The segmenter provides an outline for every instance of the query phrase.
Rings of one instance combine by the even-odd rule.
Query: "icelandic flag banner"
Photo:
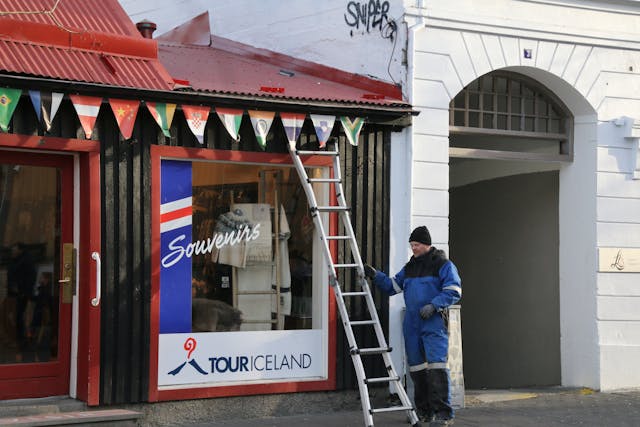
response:
[[[291,151],[295,150],[297,140],[301,132],[302,127],[306,116],[306,114],[290,113],[280,113],[281,120],[285,130],[289,143]]]
[[[272,112],[251,110],[248,113],[250,117],[256,138],[261,148],[264,150],[266,146],[266,139],[270,128],[276,113]]]
[[[335,116],[311,114],[310,117],[313,123],[315,129],[319,144],[319,148],[324,148],[331,134],[335,121]]]
[[[243,110],[239,109],[218,108],[216,107],[216,111],[220,119],[230,135],[235,141],[239,141],[239,130],[242,119],[243,114]]]
[[[156,121],[166,137],[170,137],[170,129],[176,108],[176,104],[164,103],[146,102],[146,105],[149,111]]]
[[[199,143],[202,144],[204,143],[204,133],[210,110],[210,107],[206,106],[194,106],[182,105],[182,109],[190,129],[197,138]]]
[[[125,139],[131,139],[137,113],[139,106],[139,100],[108,99],[122,134]]]
[[[9,123],[21,96],[22,90],[18,89],[0,88],[0,128],[5,132],[7,132]]]
[[[357,146],[358,144],[359,134],[364,124],[364,118],[357,117],[353,121],[348,117],[341,117],[340,119],[346,135],[348,140],[352,146]]]
[[[160,266],[160,333],[186,333],[191,332],[192,266],[191,256],[186,256],[186,248],[192,243],[192,169],[191,162],[183,161],[161,160],[161,169],[160,239],[161,243]]]
[[[76,111],[81,124],[85,133],[87,139],[91,139],[92,133],[99,110],[102,102],[102,98],[79,95],[69,95],[69,96]]]
[[[29,93],[31,100],[38,118],[38,122],[44,122],[46,132],[51,130],[53,120],[61,104],[64,94],[55,92],[43,92],[34,90],[30,90]]]

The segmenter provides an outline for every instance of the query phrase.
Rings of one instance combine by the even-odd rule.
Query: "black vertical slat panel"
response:
[[[112,128],[112,122],[105,120],[105,115],[106,108],[102,108],[97,120],[101,144],[101,157],[102,227],[102,287],[101,316],[101,398],[101,403],[108,404],[115,403],[114,388],[116,356],[118,350],[115,344],[118,334],[118,320],[115,308],[118,304],[117,297],[117,283],[120,248],[118,239],[120,222],[118,215],[119,186],[118,185],[119,167],[117,147],[117,130]]]

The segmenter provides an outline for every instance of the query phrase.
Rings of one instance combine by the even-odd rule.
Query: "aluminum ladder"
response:
[[[335,150],[317,151],[298,150],[294,147],[288,148],[307,198],[312,218],[319,235],[325,259],[329,268],[330,283],[333,289],[346,336],[350,347],[350,353],[357,377],[365,424],[366,427],[374,426],[373,415],[377,413],[400,411],[406,412],[408,421],[412,426],[420,426],[416,412],[393,365],[390,353],[392,349],[387,345],[370,289],[364,275],[363,263],[351,223],[350,210],[346,203],[343,191],[339,155],[336,144]],[[368,385],[380,383],[393,384],[400,400],[400,405],[372,409]],[[301,156],[331,156],[333,161],[334,178],[309,178]],[[328,242],[336,240],[349,241],[353,262],[346,264],[333,263]],[[364,298],[370,315],[370,320],[351,321],[345,302],[345,298]],[[371,348],[360,348],[357,344],[352,326],[373,326],[379,347]],[[362,356],[376,356],[382,356],[388,377],[366,378]],[[338,206],[319,206],[312,186],[316,183],[327,183],[334,189]],[[336,213],[341,217],[346,235],[327,235],[320,214],[324,212]],[[339,283],[337,273],[338,269],[345,271],[354,268],[361,290],[354,292],[343,292]]]

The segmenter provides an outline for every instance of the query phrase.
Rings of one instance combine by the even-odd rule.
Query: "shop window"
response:
[[[158,386],[173,386],[196,383],[224,384],[264,379],[290,381],[326,378],[326,349],[328,298],[326,272],[306,197],[295,169],[290,166],[233,162],[177,160],[162,159],[160,163],[160,245],[159,330],[160,336]],[[308,171],[310,177],[325,177],[329,169],[318,167]],[[320,186],[315,193],[326,199],[328,191]],[[186,355],[196,345],[200,353]]]

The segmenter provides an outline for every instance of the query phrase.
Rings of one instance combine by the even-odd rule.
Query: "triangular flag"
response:
[[[176,107],[176,104],[159,103],[151,102],[146,102],[147,107],[151,114],[154,118],[162,130],[165,136],[170,137],[170,129]]]
[[[312,121],[317,135],[320,148],[325,148],[326,143],[330,136],[335,122],[335,116],[325,115],[317,115],[311,114],[310,117]]]
[[[306,115],[307,114],[289,113],[280,113],[281,120],[285,130],[289,143],[291,151],[295,150],[296,143],[302,129]]]
[[[359,117],[352,120],[348,117],[341,117],[340,119],[346,135],[348,140],[351,145],[357,146],[358,142],[359,134],[364,124],[364,118]]]
[[[183,105],[182,109],[190,129],[197,138],[199,143],[202,144],[204,143],[204,133],[210,110],[210,107],[206,106],[191,106]]]
[[[51,129],[53,120],[61,104],[64,94],[55,92],[43,92],[31,90],[29,92],[30,97],[39,121],[44,122],[45,129],[47,132]]]
[[[51,129],[54,118],[60,106],[63,99],[64,95],[63,93],[51,92],[53,93],[44,93],[41,98],[42,98],[42,114],[45,125],[46,130],[48,131]]]
[[[235,141],[239,140],[238,134],[243,114],[243,110],[237,109],[220,108],[216,107],[216,111],[220,119],[231,136]]]
[[[29,90],[29,95],[35,111],[39,122],[41,121],[42,117],[41,100],[40,91],[34,90]]]
[[[136,100],[108,99],[123,137],[127,140],[131,138],[140,101]]]
[[[252,124],[255,134],[257,140],[261,148],[264,150],[266,146],[266,139],[270,128],[276,113],[272,112],[251,110],[248,111]]]
[[[0,128],[5,132],[7,132],[9,123],[21,96],[22,90],[18,89],[0,88]]]
[[[91,139],[93,128],[102,102],[102,98],[79,95],[69,95],[85,133],[87,139]]]

